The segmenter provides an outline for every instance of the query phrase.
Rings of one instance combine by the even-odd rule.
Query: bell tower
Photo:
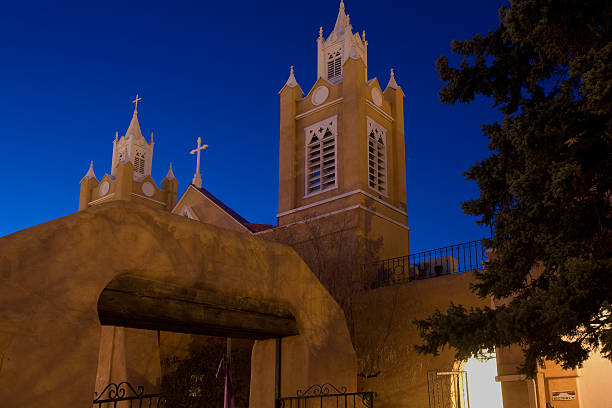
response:
[[[171,163],[168,173],[161,183],[161,188],[158,187],[151,176],[152,161],[154,142],[152,132],[149,143],[143,136],[139,125],[137,105],[141,99],[136,94],[135,106],[131,121],[125,134],[120,137],[116,131],[113,146],[110,174],[105,174],[99,182],[95,175],[92,161],[88,171],[81,181],[81,188],[79,202],[79,211],[107,202],[116,200],[137,201],[149,206],[167,211],[171,211],[176,203],[178,182],[174,176]]]
[[[306,96],[298,84],[292,67],[287,81],[280,92],[279,211],[277,215],[279,228],[310,219],[321,219],[342,213],[352,214],[359,224],[355,228],[364,236],[383,239],[383,257],[399,256],[408,254],[409,229],[407,223],[403,99],[404,93],[397,83],[392,68],[387,86],[383,90],[376,78],[368,79],[365,31],[361,34],[354,33],[342,0],[335,25],[328,37],[320,27],[317,42],[317,79]]]

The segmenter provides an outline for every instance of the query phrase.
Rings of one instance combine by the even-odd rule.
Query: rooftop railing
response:
[[[460,273],[483,268],[483,261],[487,260],[486,250],[482,245],[481,240],[477,240],[421,252],[401,257],[393,258],[380,261],[376,264],[376,278],[368,285],[370,289],[417,280],[433,278],[454,273]]]

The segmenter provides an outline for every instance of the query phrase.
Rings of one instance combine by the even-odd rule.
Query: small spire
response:
[[[340,34],[344,33],[345,29],[349,24],[348,16],[346,15],[344,6],[344,2],[341,0],[340,5],[339,11],[335,25],[333,30],[336,34]]]
[[[135,108],[131,121],[125,134],[125,138],[128,139],[131,137],[140,138],[144,138],[142,135],[137,116],[137,111]]]
[[[116,131],[116,133],[114,141],[117,142],[118,140],[118,131]]]
[[[394,70],[392,67],[390,70],[390,78],[388,83],[387,88],[398,89],[399,87],[399,86],[396,81],[394,74]]]
[[[93,159],[90,164],[90,165],[89,169],[84,177],[84,178],[89,179],[96,179],[96,177],[93,168]]]
[[[172,163],[171,161],[170,163],[169,169],[166,176],[165,175],[165,179],[172,180],[176,179],[173,172]]]
[[[290,74],[288,79],[286,83],[286,86],[293,87],[298,86],[298,84],[295,78],[294,73],[294,68],[293,64],[290,68]]]
[[[365,42],[366,40],[366,33],[365,28],[362,33],[362,41]]]
[[[149,141],[150,145],[152,143],[154,143],[154,134],[152,131],[150,137],[150,143]]]
[[[323,28],[324,27],[320,26],[319,33],[319,38],[323,38]]]

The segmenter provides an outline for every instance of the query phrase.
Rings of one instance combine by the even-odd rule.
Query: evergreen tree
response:
[[[501,122],[482,126],[483,134],[489,138],[490,157],[474,164],[464,176],[478,184],[480,197],[462,204],[466,214],[479,216],[479,224],[492,227],[492,238],[484,241],[493,254],[484,269],[475,273],[478,282],[471,287],[483,300],[493,296],[502,304],[494,309],[488,307],[467,309],[453,303],[445,313],[438,310],[427,319],[415,321],[423,339],[418,352],[436,354],[443,346],[453,346],[460,361],[480,354],[483,349],[518,344],[524,352],[523,372],[532,375],[544,359],[556,361],[566,368],[579,367],[594,349],[599,349],[607,359],[612,359],[612,211],[612,48],[610,27],[612,4],[609,0],[510,0],[509,5],[499,9],[499,26],[485,36],[477,35],[471,40],[452,42],[452,52],[463,59],[457,68],[451,67],[446,57],[437,60],[437,73],[445,83],[439,94],[443,104],[468,103],[479,95],[489,97],[504,116]]]

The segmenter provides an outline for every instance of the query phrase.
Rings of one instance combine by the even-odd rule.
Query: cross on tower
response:
[[[202,186],[201,175],[199,171],[200,165],[200,152],[208,147],[208,145],[201,145],[201,137],[198,137],[197,142],[197,148],[192,150],[191,150],[190,154],[195,154],[197,155],[196,166],[196,172],[192,181],[192,182],[196,187],[201,188]]]
[[[138,97],[140,96],[137,94],[136,93],[136,97],[134,101],[131,102],[135,104],[135,112],[137,112],[137,107],[138,101],[142,100],[143,99]]]

